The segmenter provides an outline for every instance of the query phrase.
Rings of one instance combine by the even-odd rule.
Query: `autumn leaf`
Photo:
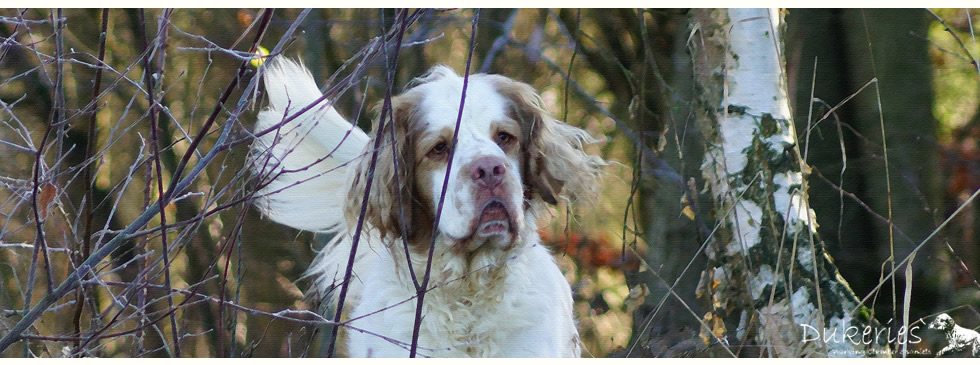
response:
[[[626,308],[626,312],[632,312],[636,310],[641,305],[645,302],[645,298],[650,294],[649,290],[646,284],[641,283],[631,288],[627,297],[624,301]]]
[[[710,345],[715,338],[723,338],[723,337],[727,331],[723,318],[714,315],[710,311],[704,315],[703,320],[709,327],[702,326],[699,336],[706,345]],[[710,326],[710,332],[708,329]]]
[[[48,213],[48,208],[51,203],[54,199],[56,195],[57,189],[54,185],[49,183],[46,183],[40,187],[37,199],[37,207],[40,219],[41,220],[46,220]]]

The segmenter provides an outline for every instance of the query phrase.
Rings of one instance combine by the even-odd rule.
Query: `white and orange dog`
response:
[[[269,219],[297,229],[337,235],[320,253],[307,274],[314,278],[313,292],[322,300],[336,300],[348,261],[356,224],[363,205],[366,213],[347,298],[347,355],[354,357],[407,357],[416,313],[416,291],[411,272],[422,282],[431,241],[435,236],[435,250],[432,257],[430,290],[424,298],[418,349],[420,356],[447,357],[579,357],[581,349],[574,318],[571,289],[537,232],[537,221],[552,203],[594,199],[604,161],[584,151],[582,145],[597,142],[586,132],[555,119],[544,109],[541,99],[531,86],[499,75],[476,74],[469,77],[456,146],[452,144],[465,79],[446,66],[436,66],[391,101],[393,118],[378,132],[379,119],[374,121],[373,136],[350,124],[326,100],[253,143],[250,164],[264,179],[256,204]],[[281,123],[322,96],[309,70],[291,60],[279,60],[266,65],[264,83],[271,104],[259,114],[256,130],[264,130]],[[376,137],[382,139],[368,199],[364,199]],[[436,214],[447,173],[448,181],[441,218],[435,225]]]

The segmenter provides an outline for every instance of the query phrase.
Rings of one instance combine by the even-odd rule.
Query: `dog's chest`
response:
[[[419,333],[419,354],[423,356],[444,357],[497,357],[511,355],[516,344],[513,338],[535,325],[534,301],[540,301],[545,298],[535,298],[534,290],[528,290],[527,280],[518,280],[528,275],[518,268],[513,272],[516,262],[477,270],[470,265],[456,266],[446,262],[437,262],[443,270],[433,273],[431,290],[427,292],[423,300],[423,319]],[[394,299],[414,297],[414,284],[405,280],[392,280],[399,275],[388,275],[366,282],[364,307],[359,306],[354,312],[369,313],[384,307],[388,309],[359,321],[363,328],[405,343],[410,342],[414,326],[415,302]],[[359,336],[356,332],[351,339],[358,337],[367,342],[360,344],[373,349],[364,352],[364,356],[402,356],[401,351],[376,338]]]
[[[526,298],[522,295],[513,295],[521,292],[510,286],[512,283],[505,280],[493,281],[488,287],[474,280],[456,283],[445,287],[444,291],[430,302],[425,303],[427,342],[444,346],[452,352],[452,356],[487,357],[504,355],[508,346],[507,340],[512,337],[514,332],[531,325],[523,302]]]
[[[448,255],[435,257],[429,291],[425,294],[422,307],[422,319],[418,340],[418,355],[426,357],[498,357],[577,356],[575,329],[571,314],[571,299],[568,287],[546,249],[535,246],[507,252],[504,256],[462,264]],[[382,255],[369,275],[361,278],[364,285],[363,292],[351,314],[351,326],[365,331],[348,331],[350,355],[357,357],[405,357],[413,335],[416,311],[415,288],[407,271],[396,257]]]

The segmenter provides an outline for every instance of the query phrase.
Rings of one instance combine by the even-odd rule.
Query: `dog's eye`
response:
[[[431,156],[436,156],[441,155],[447,152],[448,150],[448,144],[445,142],[440,142],[435,145],[432,148],[428,154]]]
[[[504,146],[510,143],[514,140],[514,136],[506,132],[498,132],[495,139],[496,143],[500,146]]]

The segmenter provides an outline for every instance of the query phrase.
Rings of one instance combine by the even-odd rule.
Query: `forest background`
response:
[[[327,236],[292,230],[262,218],[249,204],[260,177],[250,175],[245,162],[255,115],[265,104],[256,81],[257,49],[303,60],[320,83],[334,88],[337,109],[368,129],[371,106],[384,98],[388,69],[396,91],[434,64],[443,63],[463,73],[474,33],[472,71],[502,74],[534,85],[556,117],[606,139],[595,150],[611,162],[597,206],[559,206],[541,232],[571,282],[586,356],[767,356],[775,352],[753,337],[751,323],[711,299],[716,261],[704,252],[726,213],[715,205],[704,180],[705,152],[712,142],[701,123],[697,53],[706,28],[693,11],[681,9],[496,9],[474,10],[282,9],[0,9],[0,335],[7,336],[32,308],[48,300],[43,313],[2,352],[3,357],[113,356],[276,357],[324,356],[331,326],[304,297],[304,271]],[[947,313],[965,328],[980,328],[980,206],[974,198],[980,186],[980,45],[975,34],[980,16],[977,9],[788,9],[779,13],[786,23],[779,27],[787,93],[805,167],[806,193],[823,250],[864,307],[863,318],[895,333],[908,316],[923,340],[906,348],[911,353],[934,354],[947,344],[941,332],[924,328],[938,314]],[[89,271],[77,272],[82,262],[111,242],[117,246]],[[404,34],[396,67],[387,66],[384,60],[398,33]],[[57,288],[74,272],[81,285],[58,294]],[[797,348],[793,355],[820,355],[819,349]],[[798,339],[800,327],[785,328]]]

